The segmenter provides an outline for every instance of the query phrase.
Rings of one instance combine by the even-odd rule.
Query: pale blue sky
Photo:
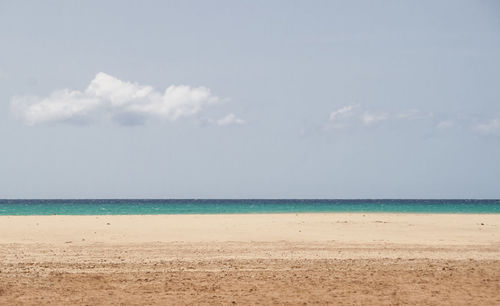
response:
[[[39,1],[0,1],[0,198],[422,198],[500,198],[500,3],[493,1]]]

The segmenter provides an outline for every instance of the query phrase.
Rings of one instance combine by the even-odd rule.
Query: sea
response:
[[[326,212],[349,213],[436,213],[467,214],[471,213],[480,214],[500,214],[500,200],[456,199],[429,199],[425,200],[407,199],[272,199],[28,199],[6,199],[0,201],[0,215],[148,215],[171,214],[248,214],[271,213],[322,213]]]

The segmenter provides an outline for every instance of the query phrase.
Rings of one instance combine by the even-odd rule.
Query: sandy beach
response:
[[[500,304],[500,214],[367,214],[320,213],[314,214],[178,215],[114,216],[0,216],[0,304],[213,304],[301,304],[305,303],[370,304]]]

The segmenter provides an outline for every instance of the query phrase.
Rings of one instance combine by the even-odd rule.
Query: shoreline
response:
[[[57,243],[84,239],[85,242],[126,243],[165,242],[184,241],[188,242],[225,241],[279,241],[302,242],[333,241],[340,243],[384,243],[422,245],[480,245],[500,243],[500,214],[417,214],[395,213],[285,213],[283,214],[194,214],[172,215],[59,215],[37,216],[0,216],[0,243]]]

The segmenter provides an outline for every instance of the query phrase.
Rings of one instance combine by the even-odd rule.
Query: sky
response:
[[[500,4],[496,1],[12,1],[0,0],[0,198],[452,198],[500,198]]]

